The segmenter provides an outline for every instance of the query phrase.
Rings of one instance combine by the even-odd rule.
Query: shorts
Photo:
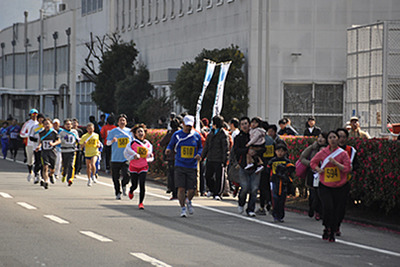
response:
[[[175,166],[175,187],[177,188],[179,187],[184,188],[188,190],[197,188],[197,169],[188,168],[177,166]]]
[[[50,169],[54,169],[55,168],[55,164],[57,156],[56,155],[54,151],[50,151],[42,150],[41,155],[42,163],[43,167],[44,165],[48,165]]]
[[[85,160],[90,160],[94,157],[98,157],[99,156],[86,157],[85,155]]]

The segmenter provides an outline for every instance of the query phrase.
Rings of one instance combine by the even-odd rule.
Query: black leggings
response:
[[[334,232],[336,232],[344,214],[346,203],[348,191],[346,185],[336,188],[324,186],[321,182],[319,185],[319,193],[322,204],[323,212],[323,225],[327,228]]]
[[[132,192],[135,191],[139,183],[140,189],[140,199],[139,203],[142,203],[144,199],[145,195],[145,182],[147,173],[145,170],[144,172],[138,173],[130,173],[131,181],[130,193],[134,193]]]

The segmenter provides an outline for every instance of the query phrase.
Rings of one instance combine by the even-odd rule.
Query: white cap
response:
[[[60,124],[60,120],[56,118],[57,119],[54,119],[52,123],[56,123]]]
[[[193,126],[194,124],[194,116],[190,115],[186,115],[183,119],[184,124],[188,126]]]

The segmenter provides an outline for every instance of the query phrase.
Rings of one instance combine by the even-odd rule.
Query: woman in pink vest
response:
[[[330,131],[327,136],[328,146],[320,151],[311,159],[310,166],[311,168],[319,173],[319,193],[323,209],[323,224],[325,228],[323,232],[322,238],[331,242],[335,242],[335,234],[337,230],[340,215],[346,204],[346,196],[347,192],[346,188],[347,176],[351,169],[351,163],[347,152],[338,146],[339,137],[336,131]]]
[[[134,137],[132,142],[128,144],[124,151],[124,155],[126,159],[130,161],[129,168],[130,175],[131,179],[131,186],[129,192],[129,198],[133,199],[135,191],[139,183],[140,189],[139,209],[144,209],[143,202],[145,195],[145,185],[146,175],[149,169],[148,162],[152,162],[154,160],[153,153],[153,146],[149,141],[145,139],[147,129],[145,124],[138,124],[133,127],[131,131]]]

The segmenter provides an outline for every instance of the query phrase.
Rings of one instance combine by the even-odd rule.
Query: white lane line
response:
[[[17,202],[17,204],[27,209],[32,210],[36,210],[37,208],[25,202]]]
[[[114,241],[110,239],[103,236],[102,236],[90,231],[80,231],[81,234],[88,236],[102,242],[112,242]]]
[[[255,218],[248,217],[234,213],[229,212],[210,207],[197,204],[194,203],[193,206],[218,213],[230,216],[249,221],[260,224],[279,229],[288,231],[307,236],[316,238],[321,239],[320,235],[305,231],[293,228],[266,222],[259,220]],[[388,250],[373,247],[348,241],[336,239],[336,242],[346,245],[363,249],[380,253],[393,256],[400,257],[400,253]],[[169,197],[149,192],[146,192],[146,194],[151,196],[163,199],[169,199]],[[101,183],[102,184],[109,187],[113,187],[113,184]],[[87,179],[79,178],[83,180]]]
[[[2,196],[4,198],[14,198],[12,196],[7,193],[1,192],[0,191],[0,196]]]
[[[69,224],[69,222],[54,215],[44,215],[44,217],[49,219],[60,224]]]
[[[147,262],[153,265],[153,266],[162,267],[172,267],[172,266],[165,263],[147,255],[143,253],[135,253],[131,252],[130,254],[142,260],[143,261]]]

